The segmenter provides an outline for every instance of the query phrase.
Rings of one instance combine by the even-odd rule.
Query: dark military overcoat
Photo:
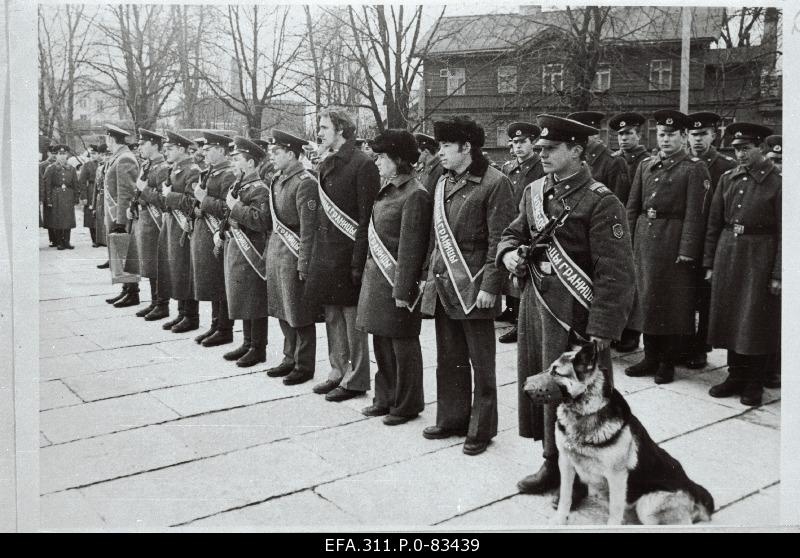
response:
[[[716,187],[719,183],[721,176],[727,171],[737,166],[735,159],[729,156],[719,153],[712,145],[706,152],[698,157],[705,164],[710,176],[710,188],[705,197],[704,210],[708,212]]]
[[[272,223],[273,232],[270,236],[267,253],[267,282],[269,315],[285,321],[292,327],[297,328],[313,324],[315,315],[304,294],[304,282],[299,279],[298,273],[307,274],[310,256],[313,249],[315,227],[319,205],[317,180],[307,171],[300,162],[296,162],[292,167],[274,174],[270,189],[276,218]],[[277,231],[278,221],[300,239],[297,256],[290,250]]]
[[[590,140],[585,151],[585,159],[591,170],[593,178],[607,187],[621,200],[628,200],[631,183],[628,173],[628,168],[624,161],[613,156],[605,144],[598,140]]]
[[[194,299],[206,301],[221,300],[225,298],[224,257],[220,250],[215,254],[213,236],[225,215],[225,201],[229,188],[237,178],[237,174],[229,160],[210,168],[206,186],[207,195],[196,210],[201,213],[195,220],[194,231],[191,238],[191,254],[193,274]]]
[[[548,217],[558,217],[566,204],[571,210],[564,224],[555,231],[555,236],[567,255],[592,279],[593,299],[588,310],[563,288],[558,277],[553,274],[543,276],[541,294],[547,306],[565,322],[587,339],[591,336],[615,340],[619,339],[633,305],[635,290],[634,265],[624,207],[611,191],[593,179],[587,166],[583,164],[580,173],[555,184],[552,173],[545,178],[543,206]],[[552,317],[536,295],[528,277],[523,283],[518,322],[518,411],[520,436],[540,439],[543,431],[542,406],[535,407],[522,389],[527,377],[544,371],[569,347],[569,333]],[[506,272],[502,257],[509,251],[531,243],[531,227],[534,223],[530,184],[525,188],[520,213],[504,232],[497,253],[496,266]]]
[[[224,251],[225,263],[225,287],[228,305],[228,311],[230,319],[253,319],[268,317],[268,304],[266,280],[252,268],[233,236],[233,231],[229,231],[226,235]],[[238,203],[230,210],[229,219],[232,227],[238,227],[250,241],[251,245],[245,244],[249,250],[254,250],[257,255],[263,256],[266,250],[268,233],[271,229],[271,219],[269,207],[269,189],[258,176],[257,171],[254,170],[242,179],[242,186],[238,196]]]
[[[737,167],[723,174],[715,192],[709,217],[703,264],[708,268],[713,267],[709,343],[742,354],[754,355],[775,353],[779,350],[781,299],[769,291],[771,280],[781,280],[781,236],[782,177],[770,160],[766,159],[752,168]]]
[[[349,306],[357,306],[360,286],[353,283],[351,272],[363,273],[367,252],[367,229],[373,203],[379,189],[380,181],[378,170],[371,157],[356,148],[353,140],[348,140],[338,151],[330,154],[320,161],[318,170],[322,189],[336,206],[358,223],[354,241],[341,232],[328,218],[322,208],[318,211],[314,247],[309,265],[309,275],[305,288],[305,294],[313,304]]]
[[[508,177],[512,187],[513,201],[514,207],[518,209],[525,186],[531,183],[545,175],[539,155],[535,152],[532,156],[521,163],[516,159],[511,160],[504,163],[501,169],[504,174]]]
[[[76,223],[74,206],[78,199],[79,191],[78,177],[75,168],[67,163],[61,164],[56,162],[46,168],[43,179],[45,193],[46,205],[48,209],[45,220],[45,227],[56,229],[70,229],[76,227]]]
[[[164,199],[163,223],[158,242],[158,295],[178,300],[191,300],[194,294],[190,242],[188,236],[181,227],[176,217],[176,213],[188,218],[191,214],[194,201],[193,188],[199,179],[199,167],[194,163],[193,158],[189,157],[172,165],[169,173],[172,190]]]
[[[480,159],[471,164],[463,178],[453,184],[448,185],[450,173],[442,174],[436,189],[445,188],[445,211],[447,220],[470,272],[474,276],[485,266],[479,289],[491,294],[499,295],[507,274],[494,265],[497,248],[502,232],[513,219],[515,213],[510,182],[502,172],[489,166],[487,159]],[[446,265],[435,240],[435,235],[431,234],[428,272],[421,308],[422,314],[435,315],[437,302],[442,305],[448,317],[452,319],[493,319],[500,313],[501,297],[497,295],[494,307],[486,309],[474,308],[467,316],[464,312],[448,273]]]
[[[642,145],[638,145],[631,150],[624,150],[620,149],[611,153],[615,157],[619,157],[625,162],[628,172],[629,181],[632,183],[636,173],[636,171],[641,161],[649,156],[648,150]],[[620,198],[623,203],[623,205],[627,203],[627,198],[625,199]]]
[[[394,287],[390,285],[370,251],[367,257],[357,316],[357,327],[363,331],[385,337],[416,337],[420,334],[421,323],[418,284],[424,278],[423,271],[428,252],[432,213],[432,197],[417,180],[408,175],[401,175],[382,185],[373,207],[372,220],[377,236],[395,260]],[[395,306],[395,299],[403,300],[416,305],[412,310]]]
[[[668,157],[655,156],[642,161],[635,176],[627,206],[627,217],[633,240],[634,257],[637,273],[637,298],[631,328],[652,335],[693,335],[695,326],[694,310],[697,266],[701,265],[705,230],[704,198],[710,187],[710,180],[704,164],[683,150]],[[694,259],[693,263],[675,263],[679,255]]]
[[[156,279],[158,274],[158,242],[164,220],[163,215],[164,206],[161,194],[161,185],[166,179],[169,168],[165,161],[163,156],[159,154],[148,162],[150,166],[147,175],[146,185],[139,195],[139,208],[138,217],[134,217],[131,229],[132,238],[125,265],[125,271],[137,274],[147,278]]]
[[[96,221],[95,214],[93,209],[95,200],[95,180],[97,172],[97,163],[94,159],[90,159],[83,164],[79,173],[80,197],[81,200],[86,200],[86,204],[83,208],[83,226],[89,228],[95,228]]]
[[[105,220],[106,230],[110,230],[115,224],[127,227],[129,223],[127,212],[136,191],[136,183],[139,173],[139,161],[126,145],[122,145],[110,157],[106,165],[104,176],[105,204]]]

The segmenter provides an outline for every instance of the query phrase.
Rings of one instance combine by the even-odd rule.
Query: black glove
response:
[[[114,224],[111,228],[109,232],[112,234],[119,233],[126,233],[127,231],[125,225],[119,224]]]

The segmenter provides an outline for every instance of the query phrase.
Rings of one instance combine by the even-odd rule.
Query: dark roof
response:
[[[769,58],[775,54],[775,50],[764,46],[759,45],[757,46],[732,48],[728,49],[710,49],[703,52],[703,63],[710,66],[731,65],[737,65],[751,63],[760,61],[765,63],[769,61]]]
[[[420,44],[430,46],[422,56],[501,51],[513,50],[540,35],[545,31],[567,29],[570,24],[566,9],[529,14],[490,14],[450,17],[443,17],[438,24],[427,31]],[[603,40],[610,42],[650,42],[679,41],[681,37],[681,8],[661,6],[637,7],[612,7],[607,23],[602,30]],[[714,41],[719,40],[724,8],[693,8],[692,39]],[[435,29],[435,35],[428,44],[428,39]],[[582,10],[577,9],[572,12],[578,16]]]

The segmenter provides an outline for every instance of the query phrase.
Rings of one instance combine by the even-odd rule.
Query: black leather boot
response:
[[[171,328],[172,333],[182,333],[199,329],[199,317],[194,317],[184,316],[182,320]]]
[[[670,383],[674,380],[674,376],[675,372],[674,365],[670,362],[661,362],[655,374],[654,382],[657,384],[665,384]]]
[[[556,457],[545,459],[539,471],[520,480],[517,484],[520,493],[527,494],[541,494],[549,491],[558,488],[560,484],[560,473]]]
[[[625,375],[631,377],[640,377],[656,373],[659,366],[659,362],[656,356],[646,351],[644,357],[640,362],[625,369]]]
[[[127,295],[128,291],[127,286],[123,285],[121,292],[116,296],[105,300],[108,304],[114,304],[118,301],[122,299]]]
[[[242,367],[249,367],[266,361],[267,329],[267,318],[259,318],[251,320],[251,343],[250,348],[246,354],[237,360],[237,366]]]
[[[201,334],[195,337],[194,340],[196,343],[201,344],[207,338],[213,335],[217,330],[217,320],[213,318],[209,329]]]
[[[147,316],[150,312],[156,308],[156,306],[155,302],[151,302],[149,305],[142,309],[136,312],[135,316],[143,318]]]
[[[251,320],[243,320],[243,335],[244,337],[242,345],[238,348],[223,355],[224,360],[234,361],[237,360],[247,354],[251,345]]]
[[[157,304],[152,311],[147,314],[144,319],[147,321],[154,321],[159,320],[165,318],[169,316],[169,307],[167,302],[166,304],[160,305]]]
[[[113,304],[113,306],[117,308],[121,308],[139,305],[140,303],[139,293],[138,289],[134,290],[131,288],[129,288],[127,293],[124,297]]]
[[[207,337],[202,341],[201,345],[205,347],[210,347],[217,346],[233,342],[233,337],[232,330],[225,330],[217,329],[213,334]]]

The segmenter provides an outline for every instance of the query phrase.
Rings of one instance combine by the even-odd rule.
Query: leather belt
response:
[[[648,208],[645,215],[649,219],[682,219],[685,215],[682,213],[668,212],[662,211],[658,211],[653,208]]]
[[[747,226],[737,223],[735,224],[726,224],[725,229],[733,232],[735,236],[744,235],[763,235],[776,234],[778,229],[774,226],[759,226],[761,225]]]

